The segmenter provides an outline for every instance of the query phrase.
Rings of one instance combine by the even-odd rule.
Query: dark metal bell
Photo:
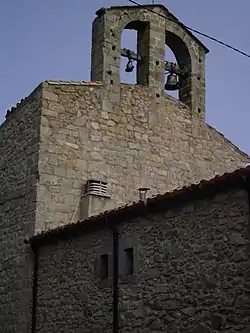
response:
[[[125,72],[129,73],[133,72],[134,66],[132,62],[133,61],[128,61],[127,66],[126,64]]]
[[[166,84],[165,85],[165,90],[172,91],[178,90],[179,88],[179,83],[177,79],[177,76],[174,74],[172,73],[168,75]]]

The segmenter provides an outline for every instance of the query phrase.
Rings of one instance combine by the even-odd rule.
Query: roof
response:
[[[171,19],[169,20],[174,21],[180,25],[187,33],[190,36],[203,48],[206,54],[209,53],[209,49],[189,30],[176,16],[169,12],[167,8],[164,5],[160,4],[146,4],[148,5],[133,6],[135,5],[127,6],[112,6],[108,8],[100,8],[96,13],[96,15],[100,15],[106,11],[114,9],[122,9],[127,10],[137,8],[147,9],[151,11],[155,10],[153,9],[156,8],[161,8],[166,14],[166,18]]]
[[[102,86],[103,84],[103,82],[99,81],[88,81],[90,82],[82,81],[74,81],[56,80],[48,80],[43,83],[46,83],[52,85],[62,85],[79,86]]]
[[[250,186],[250,166],[238,169],[231,173],[225,173],[221,176],[217,176],[210,180],[203,180],[197,184],[195,184],[160,195],[147,199],[146,207],[143,202],[138,202],[120,207],[83,220],[50,230],[34,236],[30,238],[28,242],[32,245],[41,245],[41,244],[53,242],[59,239],[67,239],[75,235],[78,235],[84,232],[97,230],[103,227],[112,226],[118,223],[129,219],[147,215],[148,214],[157,213],[161,211],[186,202],[203,198],[219,193],[234,189],[235,188],[247,188],[246,185],[248,181]]]

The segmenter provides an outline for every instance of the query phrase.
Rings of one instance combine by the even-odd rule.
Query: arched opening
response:
[[[175,55],[171,49],[168,45],[165,45],[165,61],[173,63],[177,63],[177,59],[176,59]],[[167,94],[179,100],[179,89],[175,90],[167,90],[165,86],[165,90]],[[169,71],[165,71],[165,84],[166,82],[167,84],[170,73]]]
[[[120,72],[121,82],[131,84],[136,84],[137,82],[137,72],[136,63],[132,58],[130,63],[129,59],[123,55],[121,55],[120,66]],[[136,30],[124,29],[122,33],[121,40],[121,50],[130,50],[134,52],[135,53],[137,53],[137,49],[138,31]]]
[[[168,83],[165,88],[168,88],[167,93],[185,103],[186,103],[190,95],[191,91],[190,77],[191,69],[191,58],[187,47],[183,40],[172,32],[166,31],[166,36],[165,45],[166,43],[165,52],[165,59],[168,63],[166,65],[166,69],[168,69],[168,73],[165,78],[167,83]]]
[[[120,74],[121,82],[125,83],[146,85],[148,84],[149,68],[149,24],[146,22],[138,21],[134,21],[127,24],[124,29],[121,36],[121,51],[120,70]]]

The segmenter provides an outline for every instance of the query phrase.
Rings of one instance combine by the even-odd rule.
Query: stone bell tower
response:
[[[205,56],[208,50],[186,27],[162,5],[148,5],[141,7],[136,6],[103,8],[97,11],[97,16],[93,23],[92,56],[91,81],[101,81],[109,87],[110,92],[119,94],[120,76],[120,56],[127,56],[130,64],[134,61],[137,63],[137,84],[147,86],[153,89],[158,99],[164,98],[164,89],[166,86],[165,73],[166,71],[170,74],[172,79],[178,80],[179,99],[191,109],[192,114],[196,114],[203,119],[205,118]],[[129,50],[121,49],[121,36],[124,29],[137,30],[138,34],[136,53]],[[177,64],[167,62],[165,56],[165,45],[169,46],[173,52],[177,60]]]

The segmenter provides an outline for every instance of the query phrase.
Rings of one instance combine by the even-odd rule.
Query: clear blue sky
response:
[[[91,43],[91,25],[97,9],[104,6],[119,5],[129,5],[128,0],[0,0],[0,79],[0,122],[2,122],[7,109],[29,94],[39,83],[47,79],[64,80],[89,80]],[[206,44],[210,51],[207,57],[207,71],[206,75],[207,85],[207,121],[243,150],[250,154],[249,126],[250,122],[249,92],[250,86],[250,59],[222,47],[204,38],[198,37]],[[158,2],[164,5],[184,23],[244,50],[250,54],[250,41],[249,37],[250,25],[249,19],[250,1],[246,0],[235,1],[231,0],[163,0]],[[140,0],[143,5],[151,1]]]

